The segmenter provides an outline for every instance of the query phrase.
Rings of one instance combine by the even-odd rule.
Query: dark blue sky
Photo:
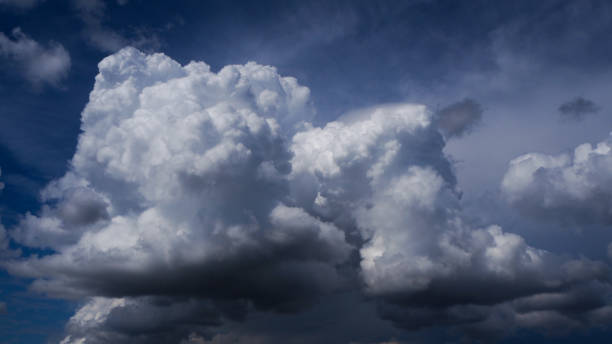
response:
[[[163,332],[167,342],[180,342],[177,332],[191,334],[221,341],[218,333],[265,342],[292,339],[304,341],[378,343],[386,341],[431,342],[490,339],[506,342],[603,342],[612,335],[604,330],[609,323],[591,320],[612,309],[607,281],[612,201],[610,156],[605,149],[587,165],[541,162],[531,184],[523,184],[511,174],[510,160],[537,151],[548,157],[566,153],[571,161],[579,155],[573,149],[584,143],[606,143],[612,128],[612,47],[608,42],[612,26],[612,5],[605,1],[241,1],[180,1],[172,2],[79,0],[0,0],[0,183],[0,218],[7,234],[0,235],[0,307],[0,343],[46,343],[85,333],[66,327],[70,317],[93,297],[167,297],[145,302],[148,307],[181,304],[172,297],[211,301],[223,316],[222,325],[186,329],[193,313],[168,320],[170,330],[132,325],[130,315],[116,313],[125,328],[112,323],[106,340]],[[137,216],[142,209],[128,213],[117,212],[117,185],[130,184],[111,184],[91,171],[97,168],[70,165],[82,130],[82,113],[91,98],[100,60],[130,45],[147,54],[161,52],[182,65],[203,60],[216,74],[226,65],[254,63],[274,66],[280,76],[294,76],[300,85],[308,87],[314,112],[311,125],[322,127],[352,110],[404,103],[424,104],[431,110],[433,134],[416,139],[395,138],[404,145],[413,144],[402,163],[439,167],[449,162],[451,178],[440,172],[448,188],[461,196],[451,208],[460,213],[463,224],[474,229],[498,224],[507,232],[519,235],[528,245],[552,253],[556,263],[583,259],[605,265],[605,277],[585,277],[554,290],[560,298],[598,292],[598,313],[581,313],[580,303],[539,309],[540,313],[517,311],[520,301],[510,290],[502,302],[476,299],[444,304],[446,283],[477,290],[489,277],[479,269],[460,272],[482,276],[471,280],[432,280],[430,286],[416,294],[373,295],[362,287],[360,262],[373,238],[359,231],[349,261],[334,266],[346,280],[340,289],[315,295],[323,300],[304,311],[282,309],[256,291],[228,295],[215,291],[143,291],[137,288],[118,291],[95,287],[70,274],[80,284],[64,294],[36,288],[38,281],[63,281],[70,268],[45,276],[25,273],[10,262],[28,262],[34,255],[63,257],[70,247],[24,240],[33,228],[25,219],[29,212],[43,221],[70,202],[90,203],[72,194],[46,199],[40,194],[48,183],[74,172],[111,205],[101,218]],[[292,192],[281,198],[267,185],[244,193],[245,204],[261,193],[300,208],[321,221],[332,223],[349,236],[350,230],[362,227],[360,217],[316,210],[320,203],[306,205]],[[485,311],[452,308],[495,304],[495,317],[487,318],[487,332],[454,313]],[[342,175],[348,180],[320,182],[318,196],[357,181],[359,166]],[[255,307],[239,322],[217,304],[238,300]],[[406,312],[416,306],[430,322],[416,331]],[[517,278],[521,297],[541,295],[545,292],[526,292],[529,283]],[[245,272],[239,269],[212,275],[245,284],[233,275]],[[517,318],[502,337],[488,332],[503,332],[503,315]],[[377,198],[374,186],[367,202],[392,210],[391,206]],[[287,285],[274,280],[268,288],[282,295]],[[352,195],[339,199],[346,204],[358,204],[365,197]],[[288,179],[287,188],[301,190],[305,181]],[[87,224],[70,229],[80,234],[95,230]],[[523,165],[516,166],[517,177],[525,174]],[[280,253],[266,261],[288,259]],[[238,212],[228,223],[240,223]],[[293,131],[282,137],[290,142]],[[284,147],[297,156],[297,149]],[[423,251],[438,251],[424,245]],[[268,274],[284,274],[283,269]]]

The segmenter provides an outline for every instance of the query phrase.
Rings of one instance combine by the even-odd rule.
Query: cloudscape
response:
[[[260,1],[185,1],[169,2],[81,0],[0,1],[0,343],[102,344],[109,343],[243,344],[248,343],[604,343],[612,340],[612,51],[606,42],[612,29],[612,5],[604,1]]]

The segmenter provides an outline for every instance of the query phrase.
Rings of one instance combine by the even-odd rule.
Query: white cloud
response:
[[[4,264],[12,273],[33,278],[32,290],[67,297],[94,297],[69,321],[67,342],[132,342],[137,338],[145,343],[154,329],[176,342],[200,336],[205,329],[229,318],[241,318],[251,308],[290,312],[309,306],[320,294],[364,284],[366,293],[380,300],[382,316],[401,327],[412,328],[439,324],[479,326],[490,330],[502,315],[516,316],[515,300],[543,293],[572,293],[607,274],[605,265],[587,260],[569,260],[528,245],[523,238],[493,225],[475,229],[463,222],[453,168],[443,151],[445,144],[432,115],[423,105],[403,104],[382,105],[350,113],[318,129],[308,122],[315,113],[309,101],[309,90],[290,77],[280,77],[274,68],[253,63],[227,66],[215,73],[201,61],[182,66],[163,54],[146,55],[130,47],[104,59],[82,118],[82,131],[69,171],[42,191],[45,204],[39,214],[27,214],[10,233],[13,239],[28,246],[53,248],[53,254],[10,261]],[[579,313],[564,316],[576,318],[607,305],[602,301]],[[536,324],[535,316],[510,325]],[[348,259],[359,249],[359,261]]]
[[[290,153],[287,148],[287,133],[293,133],[303,119],[313,115],[308,89],[298,84],[294,78],[279,76],[274,68],[251,63],[226,67],[214,74],[205,63],[193,62],[183,67],[163,54],[145,55],[133,48],[126,48],[102,61],[90,101],[83,113],[83,131],[69,171],[64,177],[51,183],[41,195],[47,203],[38,215],[27,214],[11,233],[15,240],[28,246],[53,248],[57,254],[11,263],[12,272],[39,278],[33,283],[33,289],[64,296],[99,295],[157,295],[178,294],[225,298],[250,299],[258,308],[290,310],[306,305],[321,292],[327,292],[339,286],[341,278],[335,266],[347,260],[351,247],[344,239],[344,233],[332,224],[323,222],[292,203],[289,194]],[[164,283],[150,283],[161,276]],[[135,283],[116,283],[127,278]]]
[[[588,143],[580,145],[572,152],[555,155],[549,155],[538,153],[531,153],[523,155],[512,160],[502,182],[501,188],[508,201],[528,215],[538,218],[570,224],[612,224],[612,143],[609,138],[594,146]]]
[[[444,324],[465,326],[480,323],[478,333],[490,330],[495,318],[504,312],[514,317],[516,310],[506,304],[513,300],[536,293],[565,290],[606,276],[607,268],[602,263],[566,259],[528,245],[522,237],[505,231],[495,225],[475,230],[463,221],[458,201],[459,194],[450,162],[443,153],[444,143],[429,112],[420,105],[392,105],[375,107],[346,116],[321,128],[312,128],[297,133],[293,139],[293,183],[295,198],[304,204],[304,208],[346,230],[353,228],[359,231],[362,240],[360,272],[368,293],[382,299],[382,315],[400,327],[415,328]],[[507,321],[508,329],[535,321]],[[591,309],[605,306],[605,301],[601,301]]]
[[[0,33],[0,57],[10,60],[18,66],[26,79],[35,86],[40,86],[44,84],[48,84],[54,86],[59,86],[60,82],[67,74],[70,68],[71,62],[70,57],[68,53],[60,43],[51,42],[47,48],[35,41],[22,32],[20,28],[14,28],[11,33],[12,37],[7,37],[4,33]]]

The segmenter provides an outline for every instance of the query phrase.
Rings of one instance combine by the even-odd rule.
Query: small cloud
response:
[[[456,137],[460,137],[472,131],[480,122],[482,118],[483,108],[479,103],[472,99],[467,98],[463,100],[452,104],[438,111],[436,117],[437,126],[447,138]]]
[[[18,27],[12,30],[10,38],[0,31],[0,58],[9,60],[19,66],[22,74],[33,86],[39,87],[45,84],[55,86],[59,86],[60,82],[67,74],[71,65],[71,60],[69,55],[65,48],[60,44],[52,41],[46,48],[28,36]]]
[[[7,308],[6,303],[2,302],[0,302],[0,315],[3,314],[5,314],[7,312]]]
[[[592,101],[581,97],[576,97],[575,99],[568,101],[559,106],[558,110],[562,118],[568,120],[580,121],[584,119],[587,115],[596,113],[600,110],[599,106]]]

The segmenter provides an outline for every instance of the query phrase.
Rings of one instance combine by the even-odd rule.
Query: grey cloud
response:
[[[245,302],[218,302],[206,300],[150,297],[109,299],[97,297],[91,299],[77,311],[66,326],[66,336],[61,344],[81,343],[84,339],[87,343],[99,344],[112,342],[117,343],[181,343],[183,338],[198,336],[210,337],[211,328],[218,327],[225,319],[241,320],[247,306]]]
[[[7,312],[7,307],[5,302],[0,302],[0,315],[1,315]]]
[[[16,28],[11,31],[12,39],[3,33],[0,33],[0,57],[8,60],[15,64],[20,70],[24,77],[34,86],[39,87],[45,84],[53,86],[59,86],[62,79],[66,77],[71,65],[70,57],[68,53],[60,43],[51,42],[47,48],[35,41],[22,32],[20,28]]]
[[[596,113],[600,110],[599,106],[592,101],[582,97],[578,97],[570,101],[566,102],[559,106],[558,110],[562,118],[568,120],[580,121],[584,119],[587,115]]]
[[[463,100],[452,104],[438,111],[436,115],[436,123],[437,125],[447,138],[456,137],[460,137],[472,131],[482,120],[483,108],[479,103],[471,99],[467,98]]]

